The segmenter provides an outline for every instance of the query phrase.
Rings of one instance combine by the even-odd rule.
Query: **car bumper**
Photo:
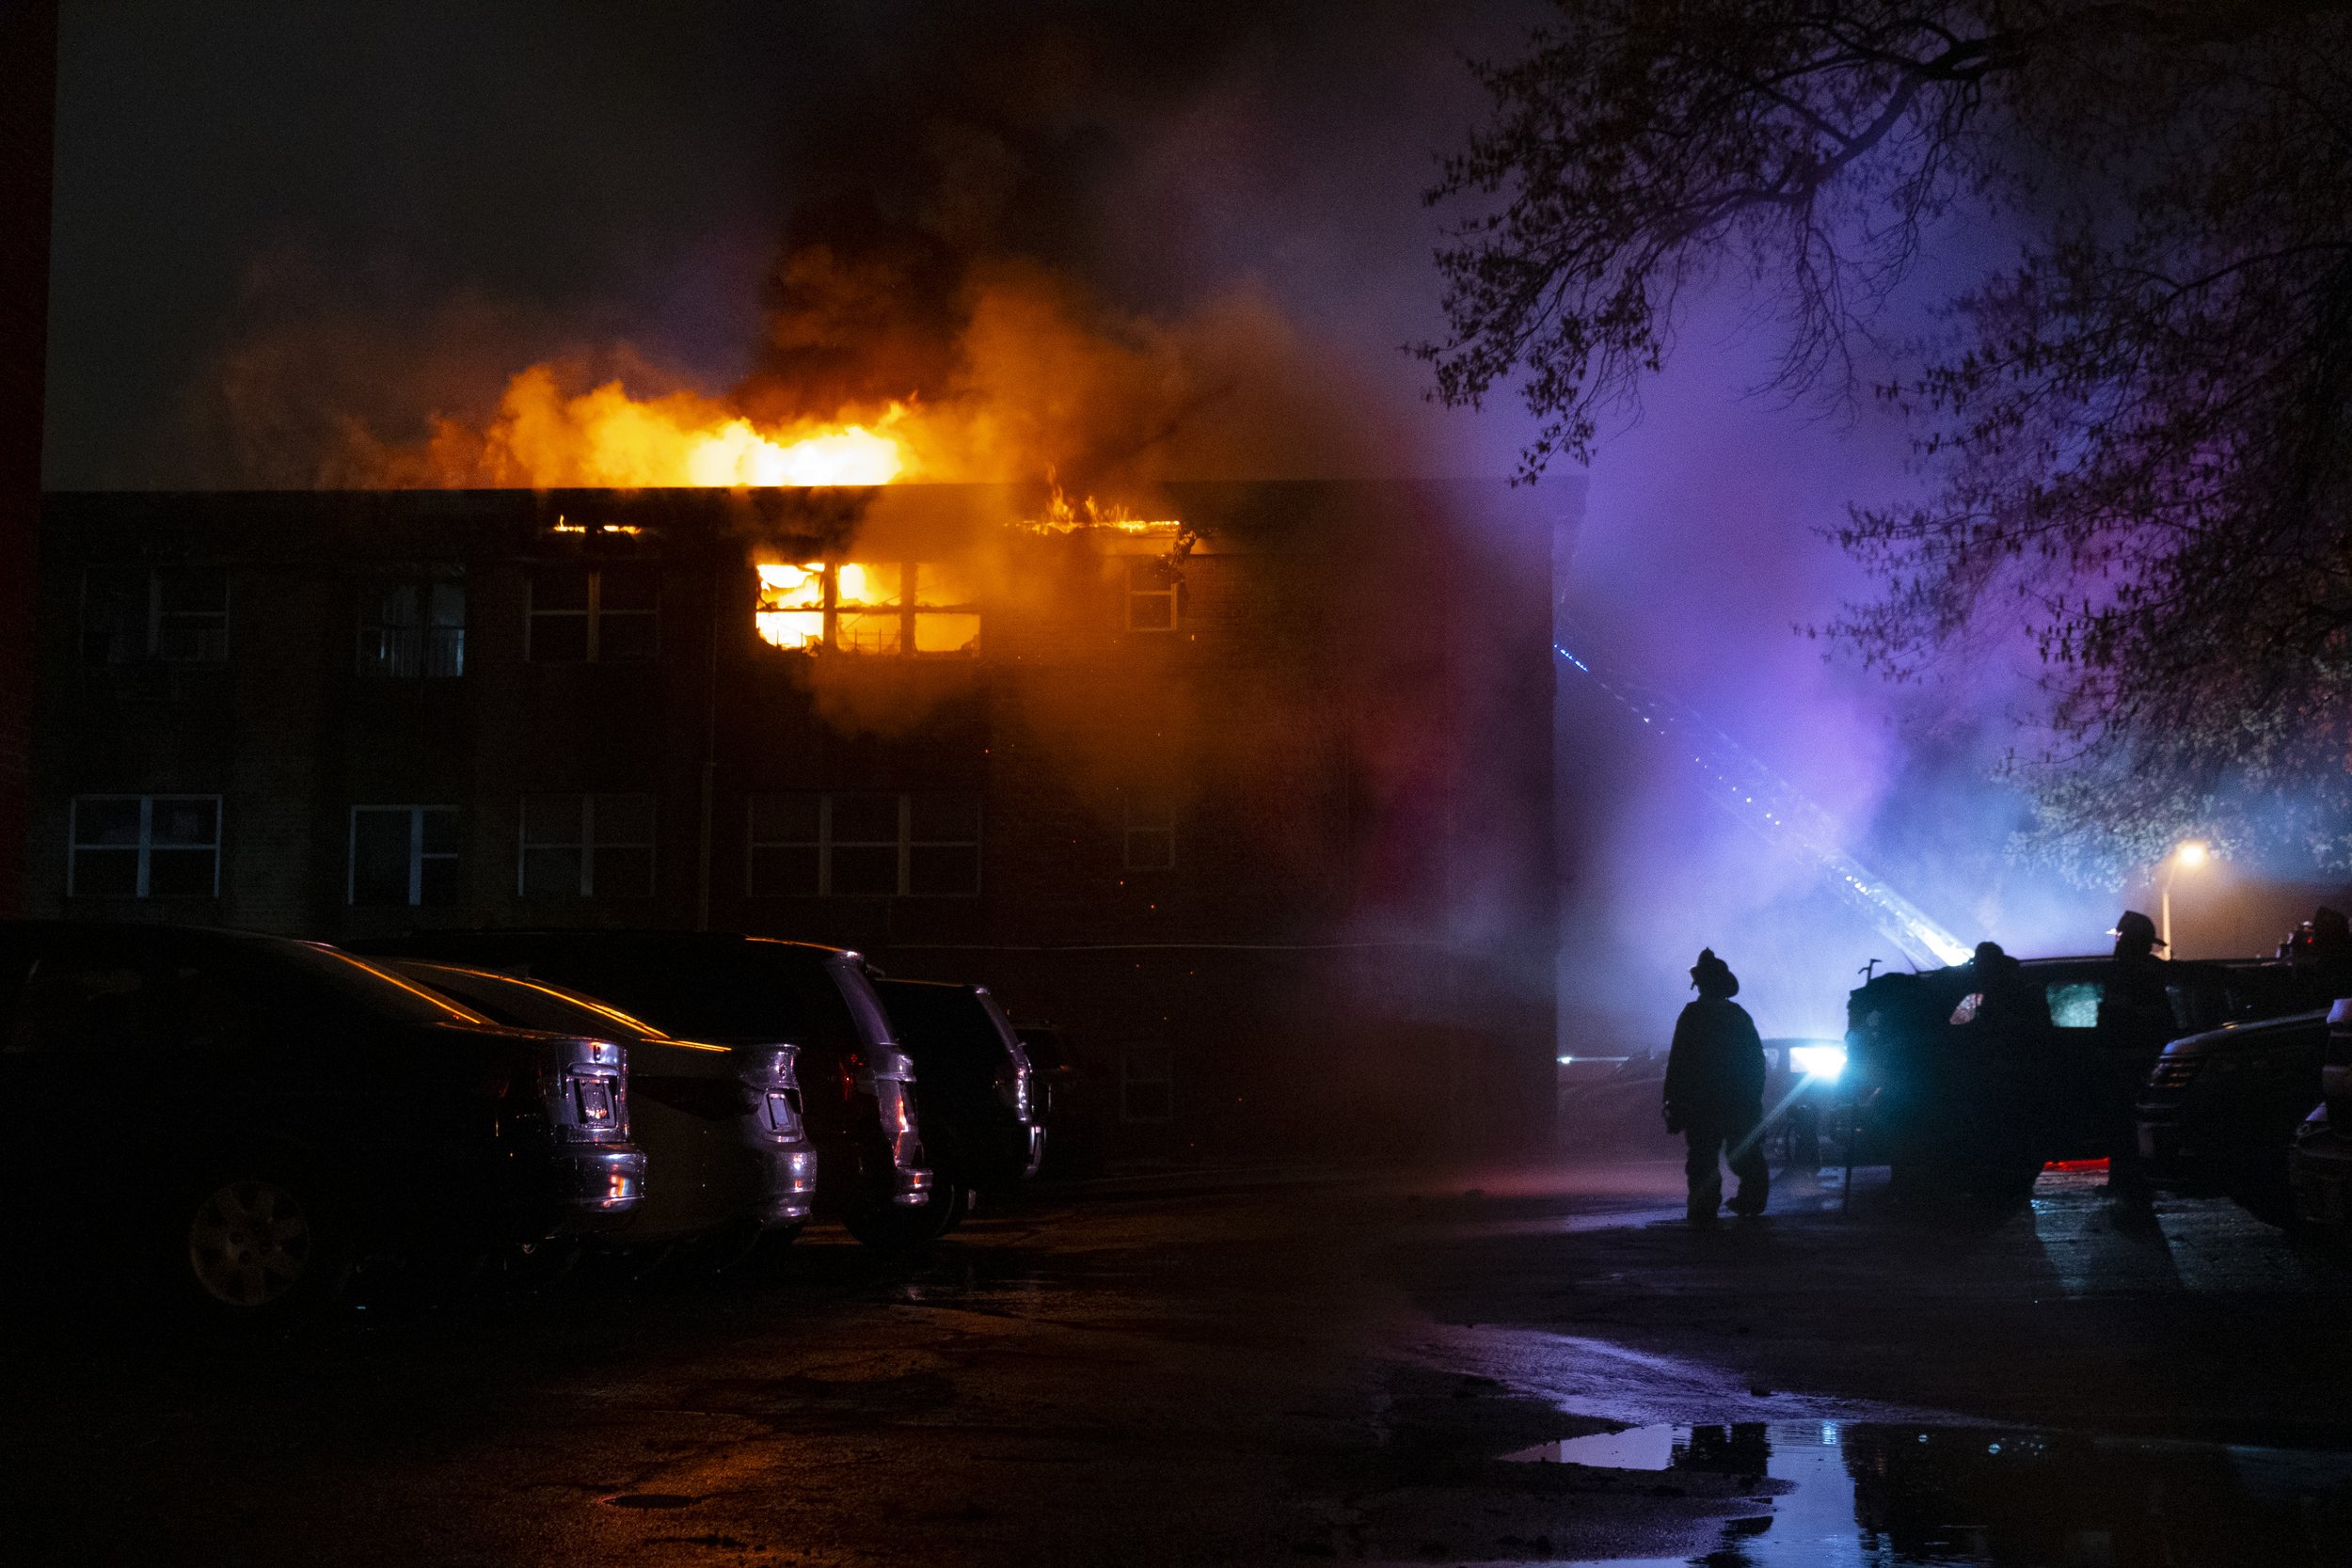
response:
[[[764,1183],[757,1218],[763,1228],[795,1225],[807,1221],[815,1204],[819,1159],[815,1149],[804,1144],[774,1148],[763,1151]]]
[[[2291,1158],[2290,1172],[2297,1217],[2309,1225],[2340,1229],[2352,1225],[2352,1142],[2326,1127],[2299,1137]]]
[[[594,1233],[618,1227],[644,1199],[648,1161],[645,1153],[630,1145],[569,1147],[557,1151],[553,1159],[553,1199],[557,1212],[554,1228],[560,1234]]]

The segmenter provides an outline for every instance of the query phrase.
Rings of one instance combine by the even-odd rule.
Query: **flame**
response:
[[[617,379],[574,396],[564,394],[553,367],[542,363],[512,377],[491,425],[479,433],[441,420],[429,454],[437,483],[448,485],[477,484],[597,488],[878,485],[911,477],[917,466],[900,428],[910,416],[907,405],[895,403],[859,419],[797,421],[763,430],[723,405],[686,391],[650,399],[632,398]]]
[[[1103,504],[1090,495],[1078,504],[1071,502],[1058,483],[1050,482],[1050,497],[1045,515],[1026,521],[1025,526],[1036,531],[1067,533],[1092,529],[1107,529],[1136,535],[1175,534],[1184,528],[1181,520],[1140,518],[1122,503]]]

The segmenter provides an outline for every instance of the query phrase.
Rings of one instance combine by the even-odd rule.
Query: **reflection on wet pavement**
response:
[[[1700,1558],[1642,1560],[1729,1568],[1894,1568],[1931,1564],[2010,1568],[2126,1568],[2130,1565],[2316,1564],[2352,1561],[2352,1455],[2219,1445],[2129,1441],[2035,1432],[1825,1421],[1718,1426],[1647,1426],[1548,1443],[1505,1456],[1508,1460],[1637,1470],[1766,1476],[1790,1483],[1770,1517],[1730,1520],[1716,1549]]]

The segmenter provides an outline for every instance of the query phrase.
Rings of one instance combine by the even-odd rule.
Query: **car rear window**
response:
[[[402,974],[501,1022],[519,1027],[599,1037],[617,1034],[626,1038],[661,1039],[663,1031],[619,1009],[564,993],[544,984],[523,978],[442,965],[405,962],[390,966]]]
[[[744,943],[739,950],[608,949],[591,945],[541,949],[530,958],[533,974],[612,1004],[679,1037],[718,1041],[771,1041],[834,1053],[857,1049],[861,1042],[855,1022],[821,955],[784,944]]]
[[[391,1022],[432,1024],[462,1023],[479,1025],[493,1022],[454,1000],[405,979],[356,956],[324,945],[287,940],[256,944],[256,955],[269,965],[299,978],[314,1004],[342,1002]]]
[[[2051,983],[2045,988],[2052,1025],[2060,1028],[2089,1029],[2097,1027],[2099,1009],[2104,991],[2104,983],[2094,980],[2074,980]]]

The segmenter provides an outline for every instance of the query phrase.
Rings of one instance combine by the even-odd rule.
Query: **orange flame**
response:
[[[898,430],[910,410],[897,403],[860,421],[803,420],[764,430],[721,405],[685,391],[647,400],[631,398],[617,379],[573,397],[564,394],[551,366],[535,365],[512,378],[491,425],[478,435],[443,420],[431,451],[439,483],[595,488],[878,485],[914,476],[914,455]]]

